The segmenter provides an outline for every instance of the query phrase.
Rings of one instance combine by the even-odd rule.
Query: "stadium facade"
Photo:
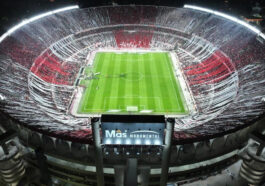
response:
[[[264,34],[257,29],[237,19],[218,12],[198,7],[188,6],[181,8],[150,6],[116,6],[81,9],[75,6],[46,13],[24,21],[11,29],[0,38],[0,104],[2,123],[1,132],[2,158],[0,162],[3,166],[0,171],[4,183],[31,183],[86,185],[164,185],[168,183],[190,181],[214,174],[238,160],[238,151],[245,148],[251,132],[260,129],[259,134],[252,135],[251,146],[255,140],[262,144],[262,119],[265,111],[265,53]],[[95,53],[95,51],[111,50],[118,52],[150,52],[165,51],[171,54],[172,60],[178,71],[175,75],[181,78],[185,98],[188,103],[189,113],[181,116],[171,117],[166,113],[158,115],[134,113],[136,108],[131,106],[127,113],[94,114],[87,117],[80,117],[72,112],[73,103],[80,92],[80,76]],[[249,155],[250,159],[258,155],[263,166],[262,149],[253,147],[258,153]],[[245,176],[249,183],[260,183],[263,177],[249,179]],[[265,169],[259,169],[259,174],[263,175]],[[116,143],[108,143],[111,137]],[[125,140],[135,140],[135,143],[129,143]],[[36,169],[36,175],[29,173]],[[142,141],[147,138],[151,141]],[[120,140],[122,136],[127,139]]]

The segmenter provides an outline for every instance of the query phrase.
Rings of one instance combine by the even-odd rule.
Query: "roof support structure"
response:
[[[100,133],[100,122],[99,118],[93,118],[92,125],[93,134],[95,151],[96,169],[97,181],[97,185],[100,186],[104,186],[104,179],[103,162],[103,157],[101,144]]]
[[[160,186],[166,186],[167,184],[168,174],[169,166],[170,154],[170,150],[172,138],[173,129],[174,125],[174,120],[172,119],[167,119],[166,124],[165,142],[163,149],[162,157],[161,174],[160,182]]]

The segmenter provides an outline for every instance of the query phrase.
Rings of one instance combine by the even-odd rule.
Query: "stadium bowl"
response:
[[[264,99],[265,95],[265,52],[264,38],[259,34],[246,26],[215,13],[187,8],[181,8],[150,6],[113,6],[82,9],[72,7],[55,11],[26,20],[8,31],[1,37],[0,50],[0,80],[1,86],[0,93],[1,113],[14,119],[15,125],[43,134],[68,140],[90,143],[92,138],[91,125],[91,118],[80,118],[73,116],[70,112],[71,102],[76,88],[75,83],[77,75],[89,56],[99,50],[160,50],[174,53],[192,96],[192,102],[196,112],[191,113],[187,116],[175,119],[174,142],[203,138],[211,138],[224,135],[249,126],[259,119],[264,115],[265,107]]]

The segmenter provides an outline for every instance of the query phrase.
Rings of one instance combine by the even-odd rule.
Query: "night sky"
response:
[[[78,4],[81,8],[86,7],[105,5],[110,5],[114,2],[120,4],[138,4],[155,5],[172,6],[181,7],[185,4],[189,4],[198,5],[215,9],[221,11],[226,12],[233,15],[242,16],[240,15],[247,16],[251,14],[252,8],[258,1],[261,7],[265,7],[265,0],[111,0],[74,0],[0,0],[0,7],[1,8],[0,15],[0,34],[1,34],[17,23],[26,18],[39,14],[39,13],[69,5],[74,5]]]

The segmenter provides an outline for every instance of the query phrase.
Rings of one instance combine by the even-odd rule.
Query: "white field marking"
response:
[[[108,112],[121,112],[121,110],[115,109],[111,110],[106,111]]]
[[[152,110],[141,110],[140,113],[152,113],[154,111]]]
[[[177,55],[171,52],[170,53],[172,62],[175,69],[174,72],[175,76],[178,80],[183,94],[184,94],[184,98],[186,102],[185,107],[188,107],[188,111],[191,113],[189,114],[196,113],[196,106],[195,101],[194,99],[191,91],[187,81],[185,81],[185,77],[184,73],[181,68],[180,63],[178,59]],[[182,94],[181,95],[182,97]]]
[[[176,82],[175,83],[178,84],[176,78],[177,77],[176,74],[175,74],[173,69],[168,66],[168,63],[167,65],[166,63],[166,67],[169,71],[169,72],[173,70],[174,76],[176,77],[174,77]],[[170,77],[170,81],[172,85],[172,87],[174,87],[174,82],[171,76]],[[177,103],[177,107],[180,108],[180,104],[178,100]],[[176,92],[175,91],[175,96],[178,97]],[[173,61],[170,62],[173,63]],[[171,66],[173,65],[171,64],[170,64]],[[167,61],[165,62],[167,63]],[[181,97],[180,99],[182,99]]]
[[[170,77],[167,73],[167,76],[159,76],[158,74],[160,73],[158,72],[156,67],[152,67],[154,68],[154,72],[155,70],[157,75],[150,75],[152,76],[150,77],[155,77],[159,79],[161,78],[159,77],[163,77],[166,78]],[[159,108],[157,109],[161,110],[165,110],[163,108],[165,107],[162,107],[161,99],[159,99]],[[159,89],[159,90],[161,97],[163,96],[162,93],[163,90]],[[151,61],[154,57],[152,54],[150,58],[151,58]],[[166,51],[165,53],[167,53]]]
[[[76,85],[78,86],[77,88],[77,92],[72,103],[73,110],[71,112],[72,115],[79,117],[86,117],[86,114],[81,114],[77,113],[78,111],[79,105],[83,103],[80,103],[82,99],[82,96],[84,96],[86,89],[87,88],[80,88],[80,86]],[[90,59],[94,61],[96,54],[97,53],[92,53],[91,57],[88,59]],[[83,74],[79,74],[78,76],[80,77],[81,75],[85,74],[86,68],[86,66],[84,68]],[[92,65],[94,64],[89,62],[91,61],[87,61],[86,63],[88,63],[85,65],[91,64]],[[82,110],[87,110],[83,108],[86,106],[85,105],[84,103],[82,106]],[[86,97],[85,98],[84,102],[87,102],[88,96]],[[92,85],[91,81],[88,86],[92,86]],[[91,89],[88,90],[91,91]]]
[[[98,52],[111,52],[118,53],[116,52],[131,53],[141,53],[139,52],[146,53],[170,53],[171,55],[171,52],[165,50],[151,49],[135,49],[127,48],[129,49],[124,48],[120,49],[116,49],[110,48],[112,49],[103,49],[93,50],[95,51],[91,52],[90,57],[86,57],[90,60],[86,61],[86,65],[91,64],[89,65],[93,65],[95,61],[95,57]],[[75,97],[72,103],[72,108],[71,114],[77,117],[96,117],[101,116],[102,111],[97,113],[99,114],[95,114],[98,109],[82,109],[86,112],[90,111],[95,113],[87,113],[79,114],[77,113],[78,107],[82,98],[83,94],[84,94],[84,90],[77,88],[77,92],[75,95]],[[155,99],[159,100],[158,103],[159,108],[162,108],[162,106],[160,97],[142,97],[140,98],[151,99]],[[171,56],[171,59],[174,65],[175,60],[176,59]],[[173,110],[170,112],[179,112],[179,110]],[[177,117],[183,116],[185,115],[173,115]],[[183,81],[185,85],[185,81],[183,79]],[[185,99],[187,95],[185,93]],[[181,82],[180,78],[179,81]],[[182,90],[184,90],[183,87]],[[172,116],[171,113],[170,116]]]
[[[77,117],[97,117],[101,115],[95,114],[90,115],[84,114],[82,114],[78,113],[78,108],[80,104],[81,99],[84,93],[84,88],[80,87],[77,87],[77,91],[75,95],[75,98],[74,98],[72,106],[71,106],[72,108],[70,112],[73,115]]]
[[[147,92],[147,87],[145,86],[145,82],[143,81],[144,82],[140,82],[139,85],[139,93],[140,95]],[[145,104],[147,107],[148,101],[146,100],[140,101],[141,105],[142,103],[140,110],[144,110],[145,108]],[[140,65],[139,63],[139,67],[141,66],[141,68],[138,68],[144,73],[145,69],[145,65],[141,63]],[[143,60],[143,56],[139,56],[139,58],[142,62]],[[147,77],[145,73],[144,78],[145,78]]]
[[[106,104],[107,99],[134,99],[132,98],[141,99],[145,99],[147,100],[154,99],[157,104],[158,102],[158,109],[162,109],[161,97],[105,97],[104,100],[104,109],[105,110],[109,109]],[[97,111],[101,109],[102,108],[93,108],[95,109],[87,108],[83,108],[83,111],[88,112],[90,111],[91,112]],[[124,106],[118,106],[118,108],[113,108],[110,110],[126,110],[126,108],[123,108],[127,106],[122,107]],[[180,112],[180,109],[171,109],[170,112]],[[140,106],[146,108],[144,107],[146,106],[142,105]],[[104,111],[101,113],[106,112]],[[162,111],[165,112],[167,111]],[[140,110],[142,110],[141,108]],[[85,104],[84,105],[85,107]]]
[[[91,93],[91,91],[95,91],[96,90],[91,90],[93,89],[89,87],[89,93],[86,95],[89,95],[85,97],[87,98],[88,100],[90,96],[89,96]],[[106,84],[105,80],[103,81],[103,79],[99,79],[98,84],[96,85],[102,84],[100,83],[104,82],[104,84]],[[90,110],[93,110],[93,109],[90,109],[84,108],[85,113],[86,112]],[[102,97],[104,95],[102,91],[98,91],[100,92],[97,94],[102,94]],[[97,61],[93,60],[93,64],[94,66],[95,68],[95,64],[94,63]],[[105,108],[105,99],[104,101],[104,110]],[[91,84],[91,87],[92,85],[95,81],[94,80]],[[99,109],[95,109],[94,110],[98,110],[103,109],[101,108]],[[96,52],[94,58],[96,58],[97,54],[96,56]]]
[[[133,98],[140,99],[155,99],[158,104],[158,107],[159,105],[161,109],[161,102],[160,97],[105,97],[104,100],[104,110],[107,110],[108,108],[106,104],[106,100],[109,99],[133,99]],[[122,110],[126,110],[126,107],[129,107],[125,105],[126,106],[122,106],[118,105],[117,108],[111,108],[111,110],[115,110],[117,109]],[[100,110],[98,109],[85,109],[85,111],[96,110]],[[140,111],[142,107],[145,108],[147,107],[145,105],[141,105],[140,107]]]
[[[85,96],[86,92],[87,88],[89,92],[88,91],[88,95],[90,95],[92,90],[91,86],[92,86],[95,81],[89,80],[88,79],[89,83],[87,87],[86,87],[84,91],[82,96]],[[89,98],[89,96],[86,96],[84,102],[87,103],[87,101]],[[87,105],[85,104],[81,105],[83,106],[82,110],[86,110],[85,109],[84,107]]]
[[[168,52],[168,51],[164,53],[170,54],[170,61],[171,59],[170,63],[173,63],[169,65],[173,65],[172,64],[174,65],[174,69],[169,69],[171,68],[167,65],[166,69],[167,67],[169,70],[173,70],[174,75],[175,77],[174,76],[176,83],[176,84],[179,89],[179,90],[183,92],[183,94],[181,92],[180,95],[182,100],[187,100],[186,95],[182,95],[184,94],[185,89],[182,88],[186,86],[180,87],[179,88],[179,84],[176,82],[180,82],[179,80],[179,79],[176,75],[176,71],[174,70],[180,71],[181,68],[176,65],[174,61],[177,57],[175,58],[172,52]],[[174,85],[174,81],[171,76],[167,75],[169,76],[160,76],[156,75],[152,77],[164,77],[169,78],[172,85],[173,87]],[[179,109],[175,110],[176,109],[173,109],[169,112],[180,112],[180,110],[180,106],[178,100],[177,102],[177,106]],[[183,102],[185,109],[185,111],[188,111],[193,110],[188,108],[187,107],[186,103],[187,104],[190,102],[185,102],[184,104]],[[185,81],[182,81],[181,83],[185,82],[184,83],[184,85],[186,84]],[[190,94],[188,94],[187,96],[189,99],[190,95],[189,97]],[[160,107],[162,110],[161,104],[160,102]],[[182,74],[180,74],[180,77],[182,77]],[[175,96],[177,97],[177,95],[175,92]],[[193,108],[192,105],[189,107]],[[178,117],[181,115],[177,115]],[[182,97],[184,96],[185,98]],[[177,64],[179,64],[178,62]]]
[[[108,49],[104,48],[106,49],[99,49],[94,51],[95,53],[102,52],[108,52],[121,53],[119,54],[124,53],[161,53],[159,52],[163,53],[167,53],[169,52],[165,50],[149,49],[133,49],[127,48],[129,49],[124,48],[120,49],[116,50],[118,49],[114,49],[112,48]]]
[[[126,111],[131,112],[138,112],[138,106],[127,106],[126,109]]]

